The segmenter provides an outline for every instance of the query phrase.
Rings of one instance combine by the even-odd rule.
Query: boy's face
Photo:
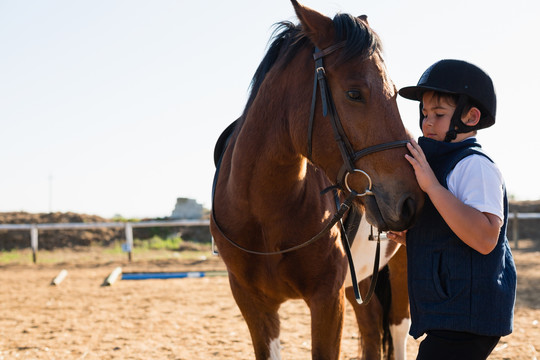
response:
[[[448,132],[451,120],[456,106],[450,102],[451,100],[442,96],[436,96],[434,92],[428,91],[423,94],[423,104],[422,115],[423,113],[422,129],[423,135],[428,138],[439,141],[444,141],[447,132]]]
[[[423,112],[422,129],[423,135],[428,138],[443,142],[449,129],[452,117],[456,108],[456,104],[452,98],[432,91],[428,91],[423,94],[423,105],[422,114]],[[473,107],[460,119],[464,124],[473,126],[477,124],[481,114],[477,107]],[[456,138],[450,142],[460,142],[467,138],[476,134],[476,131],[472,130],[470,132],[458,133]]]

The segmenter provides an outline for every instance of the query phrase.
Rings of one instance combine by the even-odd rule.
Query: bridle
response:
[[[341,238],[348,259],[351,275],[352,284],[356,300],[360,304],[367,304],[373,295],[378,274],[380,251],[380,232],[376,239],[377,243],[371,283],[367,293],[363,301],[358,288],[358,284],[349,242],[342,220],[344,216],[350,208],[355,198],[372,195],[372,180],[368,173],[355,167],[354,163],[359,159],[367,155],[377,152],[406,146],[408,140],[401,140],[375,145],[355,152],[344,130],[340,120],[328,85],[323,62],[324,57],[345,46],[346,42],[344,41],[322,50],[315,48],[313,56],[315,63],[315,71],[313,91],[308,128],[308,158],[311,162],[312,150],[312,138],[314,119],[317,97],[317,90],[319,86],[322,102],[323,116],[330,114],[329,118],[333,129],[334,136],[344,162],[337,176],[336,187],[349,192],[344,202],[340,206],[337,191],[335,191],[336,204],[338,209],[332,218],[318,234],[305,242],[282,250],[270,252],[260,252],[245,248],[226,236],[217,222],[213,205],[211,214],[215,227],[223,238],[227,240],[230,244],[247,253],[258,255],[277,255],[295,251],[309,245],[322,237],[335,225],[339,222],[341,231]],[[355,172],[364,175],[369,183],[361,194],[348,185],[348,177]],[[214,199],[221,162],[221,157],[217,165],[213,183],[212,202]],[[369,240],[375,240],[372,233]]]
[[[321,96],[323,116],[326,117],[330,113],[329,120],[333,130],[334,138],[338,146],[343,160],[343,164],[337,175],[336,184],[344,190],[353,191],[348,183],[348,176],[354,173],[360,173],[366,177],[368,184],[364,192],[358,192],[357,196],[362,196],[373,195],[371,190],[372,184],[371,178],[365,170],[357,169],[354,165],[356,161],[365,156],[373,153],[406,146],[409,140],[401,140],[375,145],[355,152],[344,130],[337,112],[330,89],[327,83],[326,73],[323,62],[323,58],[346,45],[346,41],[342,41],[323,50],[316,48],[313,57],[315,61],[315,71],[313,91],[308,128],[308,145],[307,156],[311,161],[312,153],[312,137],[316,103],[317,97],[317,89],[319,86]]]

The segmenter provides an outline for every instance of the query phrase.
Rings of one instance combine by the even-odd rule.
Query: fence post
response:
[[[127,222],[125,226],[126,246],[128,254],[128,261],[131,262],[132,260],[133,237],[132,223]]]
[[[37,260],[38,242],[38,230],[37,225],[33,224],[30,230],[31,242],[32,253],[33,263],[35,264]]]
[[[518,212],[515,210],[513,214],[514,215],[513,222],[513,236],[515,248],[516,249],[520,248],[518,242],[519,238],[518,219]]]

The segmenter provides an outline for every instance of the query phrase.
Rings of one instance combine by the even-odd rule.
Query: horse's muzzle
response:
[[[408,194],[404,194],[397,203],[389,204],[383,201],[378,201],[376,196],[369,196],[364,198],[364,204],[366,209],[367,219],[369,223],[376,227],[381,231],[402,231],[411,227],[415,221],[420,208],[420,201],[413,196]]]

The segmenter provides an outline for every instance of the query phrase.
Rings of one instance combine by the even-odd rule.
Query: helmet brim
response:
[[[419,101],[423,101],[423,94],[427,91],[436,91],[441,93],[454,94],[458,94],[447,90],[436,87],[424,86],[411,86],[402,88],[398,91],[399,95],[407,99]],[[479,126],[476,128],[479,129],[486,128],[492,126],[495,122],[494,116],[480,105],[474,105],[480,108],[482,115]]]
[[[436,87],[424,86],[410,86],[401,88],[398,92],[400,96],[411,100],[422,101],[423,94],[427,91],[435,91],[443,93],[454,94],[456,93],[450,92],[448,90]]]

